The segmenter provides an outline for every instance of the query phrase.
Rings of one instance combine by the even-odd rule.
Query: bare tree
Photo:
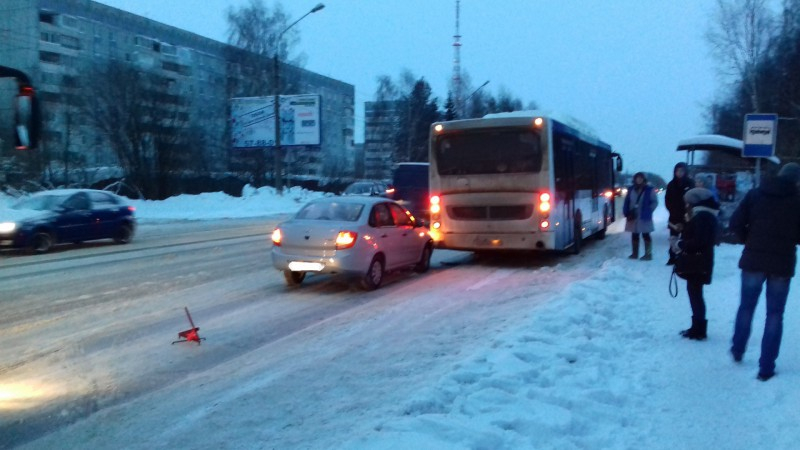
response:
[[[190,145],[190,126],[189,101],[182,95],[178,80],[140,71],[136,66],[112,60],[106,66],[95,69],[89,76],[92,95],[85,95],[85,112],[92,125],[106,137],[128,179],[142,191],[147,198],[162,198],[168,195],[168,179],[180,170],[193,167],[194,163],[201,159],[196,156],[203,150]]]
[[[758,66],[768,56],[776,31],[776,21],[775,16],[768,6],[769,0],[718,0],[714,21],[706,34],[706,38],[712,47],[712,52],[722,65],[721,71],[725,75],[735,77],[734,82],[741,80],[748,89],[752,111],[759,111],[760,104]]]

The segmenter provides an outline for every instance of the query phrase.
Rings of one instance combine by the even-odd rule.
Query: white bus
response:
[[[582,240],[592,236],[602,239],[608,226],[615,218],[615,172],[622,169],[622,157],[575,120],[558,119],[537,110],[487,115],[483,118],[433,123],[430,135],[430,229],[436,246],[442,248],[477,251],[502,250],[570,250],[575,253],[580,252]]]

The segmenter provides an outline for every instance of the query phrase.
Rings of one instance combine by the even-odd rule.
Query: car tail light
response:
[[[281,230],[277,227],[273,232],[271,238],[274,246],[281,246],[282,236]]]
[[[614,194],[611,190],[604,192],[604,195],[605,197],[611,199]]]
[[[128,206],[127,208],[131,213],[135,212],[136,208],[132,206]]]
[[[335,242],[337,250],[346,249],[351,247],[355,244],[357,236],[357,232],[347,231],[340,231],[338,234]]]

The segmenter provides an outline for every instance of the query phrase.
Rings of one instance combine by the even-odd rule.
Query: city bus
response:
[[[429,146],[430,230],[436,246],[442,248],[475,251],[516,250],[580,252],[583,239],[591,237],[604,238],[608,227],[615,219],[615,171],[622,171],[622,158],[584,125],[573,119],[561,118],[540,111],[520,111],[509,113],[490,114],[479,119],[438,122],[431,125]]]

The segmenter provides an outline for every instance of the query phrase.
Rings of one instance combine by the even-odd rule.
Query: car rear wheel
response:
[[[306,276],[306,272],[294,271],[288,270],[283,271],[287,286],[297,286],[301,284]]]
[[[113,239],[115,243],[120,244],[126,244],[130,242],[132,238],[133,234],[133,230],[130,224],[121,225]]]
[[[36,253],[46,253],[51,249],[55,242],[54,237],[50,233],[43,231],[39,231],[34,235],[32,239],[31,250]]]
[[[384,267],[382,259],[376,256],[372,259],[367,272],[361,281],[361,284],[364,289],[369,291],[377,289],[381,285],[384,275]]]
[[[432,254],[432,248],[430,244],[427,244],[424,248],[422,252],[421,258],[414,268],[414,271],[418,273],[424,273],[428,271],[430,267],[430,261]]]

